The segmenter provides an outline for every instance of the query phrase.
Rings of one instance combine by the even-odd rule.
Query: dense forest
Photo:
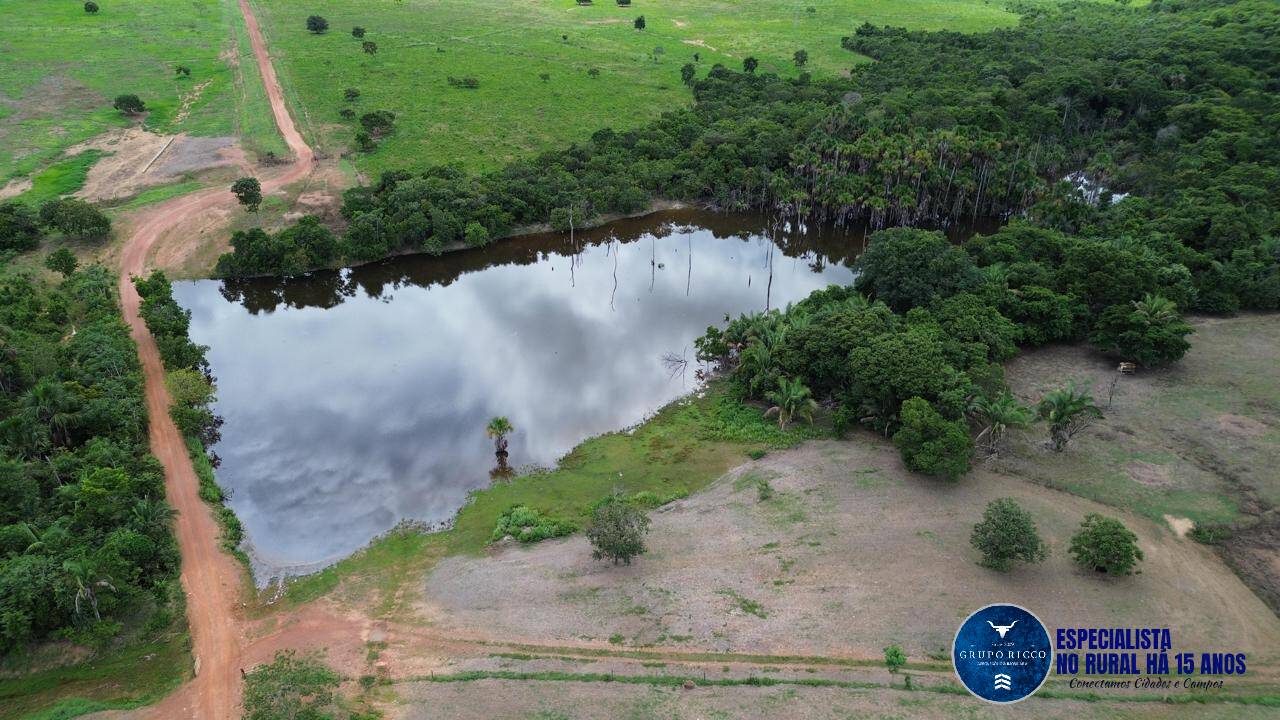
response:
[[[135,347],[117,306],[114,276],[104,267],[74,270],[56,287],[11,270],[0,271],[0,654],[6,654],[36,640],[64,636],[94,645],[115,636],[127,618],[147,617],[157,630],[168,626],[175,608],[178,553],[171,529],[172,509],[165,503],[162,468],[149,452],[142,377]]]

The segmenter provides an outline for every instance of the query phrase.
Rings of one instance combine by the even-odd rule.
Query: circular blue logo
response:
[[[1013,703],[1024,699],[1037,691],[1047,678],[1052,665],[1053,651],[1049,634],[1044,625],[1034,614],[1019,606],[1008,604],[993,604],[977,610],[961,624],[954,639],[952,653],[954,668],[963,685],[978,698],[996,703]]]

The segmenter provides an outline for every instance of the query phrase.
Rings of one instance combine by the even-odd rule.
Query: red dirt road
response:
[[[139,315],[140,300],[130,278],[143,273],[149,249],[168,234],[181,233],[185,222],[215,208],[236,205],[228,189],[212,188],[159,204],[135,218],[135,230],[123,248],[119,288],[124,318],[131,328],[145,376],[151,450],[164,466],[167,500],[178,510],[176,528],[182,559],[181,579],[185,592],[197,674],[195,680],[152,709],[155,717],[168,719],[189,718],[200,720],[221,720],[239,717],[240,674],[244,634],[235,612],[244,588],[244,571],[238,563],[220,549],[218,527],[211,512],[198,495],[198,480],[184,441],[168,414],[171,402],[157,345]],[[264,193],[304,179],[312,170],[314,156],[292,121],[258,25],[246,0],[239,2],[277,125],[295,158],[291,164],[263,180]]]

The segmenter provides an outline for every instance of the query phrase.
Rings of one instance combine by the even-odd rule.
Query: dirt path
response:
[[[151,449],[165,469],[167,499],[178,511],[176,527],[182,558],[181,577],[186,596],[197,678],[153,709],[154,717],[219,720],[238,717],[243,631],[235,613],[244,587],[244,570],[219,548],[219,529],[208,507],[198,497],[198,481],[183,439],[167,412],[171,402],[165,383],[164,369],[154,340],[139,315],[140,299],[129,278],[144,273],[147,254],[153,245],[172,233],[181,233],[186,224],[200,215],[226,206],[235,207],[234,197],[224,188],[212,188],[157,205],[136,218],[133,235],[126,242],[122,254],[119,287],[124,317],[136,342],[145,377]],[[266,192],[301,180],[312,171],[314,155],[292,122],[257,22],[246,0],[239,2],[278,127],[295,158],[292,163],[262,181]]]

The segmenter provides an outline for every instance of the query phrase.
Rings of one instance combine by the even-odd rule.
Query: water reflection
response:
[[[532,236],[436,258],[411,255],[353,269],[286,279],[182,282],[174,289],[179,301],[192,311],[192,337],[211,348],[209,359],[220,384],[217,412],[225,417],[219,476],[247,530],[260,581],[282,570],[310,569],[347,555],[404,517],[431,522],[449,519],[470,491],[489,483],[495,447],[484,431],[490,417],[505,414],[516,428],[509,445],[510,465],[549,464],[586,437],[630,425],[691,388],[693,373],[671,372],[672,365],[693,357],[692,339],[727,316],[784,305],[824,286],[851,280],[849,264],[861,247],[860,235],[832,231],[789,232],[756,218],[678,211],[621,222],[587,233]]]

